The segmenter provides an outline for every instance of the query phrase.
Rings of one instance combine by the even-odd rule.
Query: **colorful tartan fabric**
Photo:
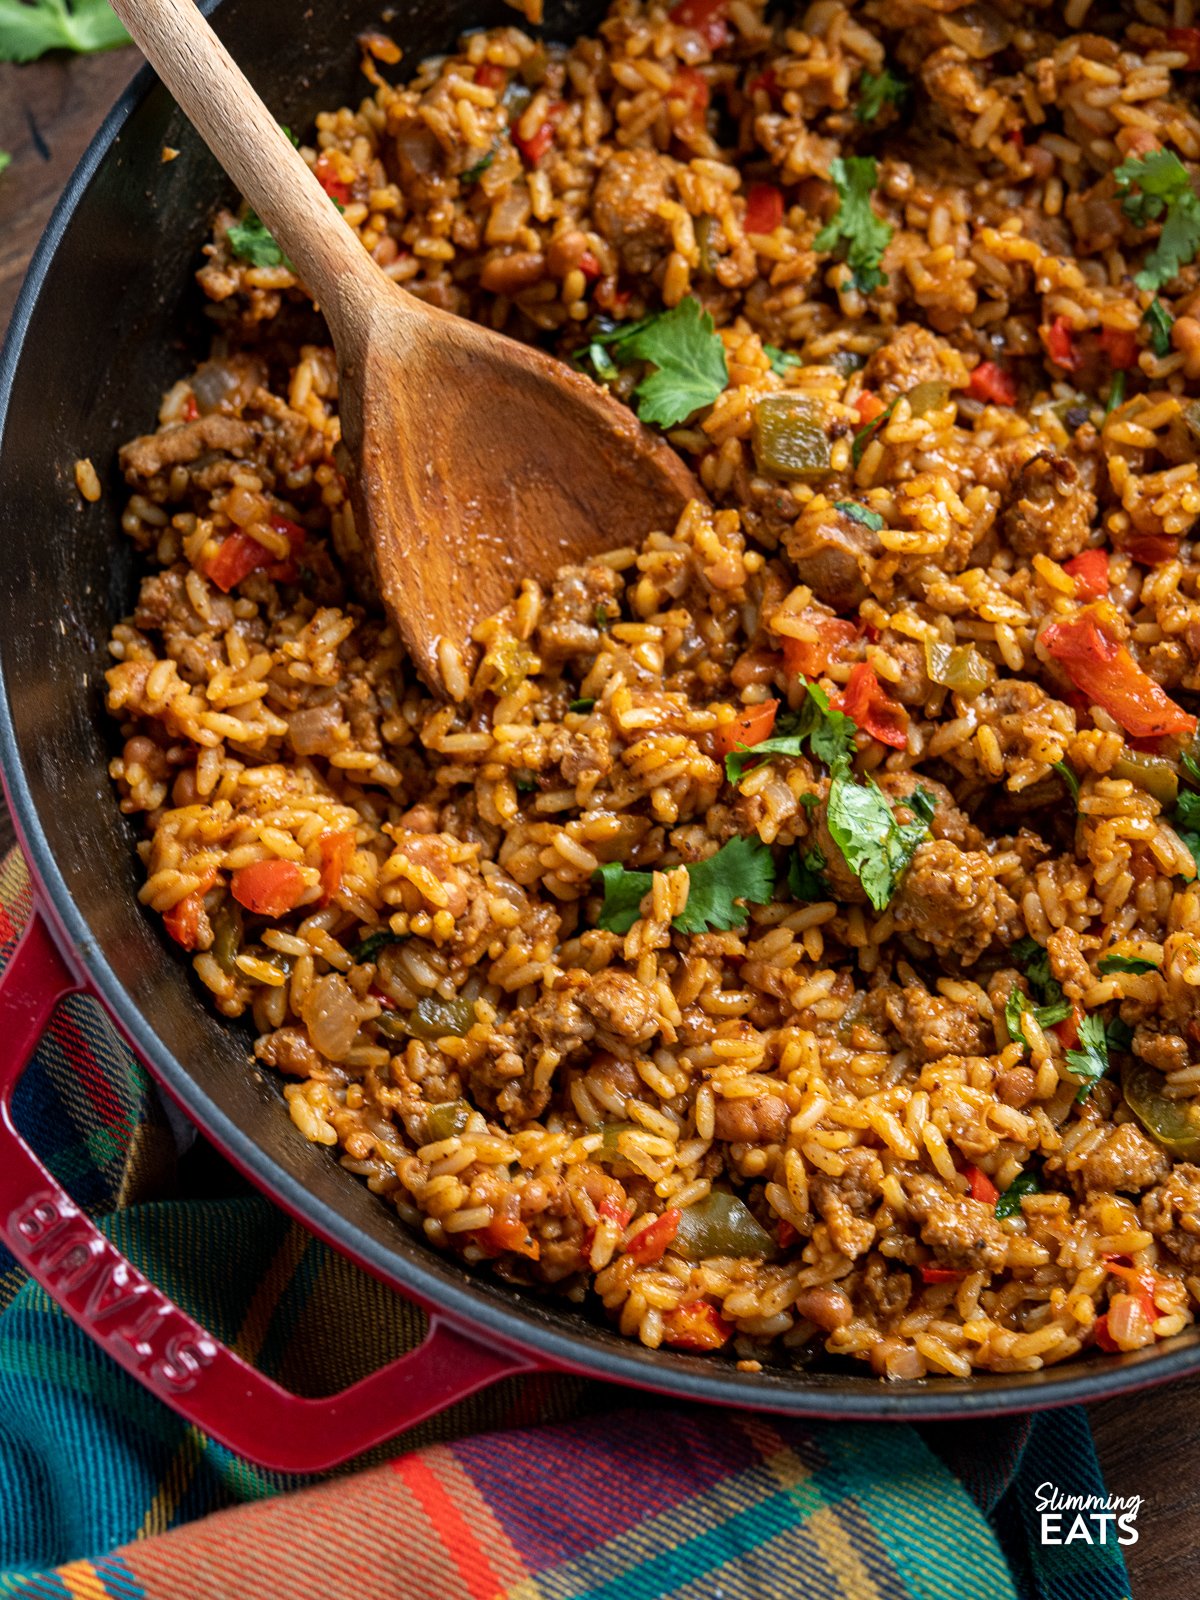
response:
[[[0,1595],[80,1600],[662,1600],[1012,1600],[1122,1600],[1129,1587],[1115,1547],[1039,1548],[1034,1535],[1033,1487],[1049,1478],[1066,1494],[1104,1492],[1083,1413],[919,1431],[899,1426],[805,1424],[661,1404],[583,1381],[546,1375],[506,1381],[317,1486],[257,1469],[186,1425],[114,1365],[0,1251]],[[320,1244],[203,1154],[175,1162],[175,1143],[144,1075],[91,1002],[72,999],[61,1008],[18,1093],[18,1122],[31,1143],[122,1249],[191,1313],[282,1382],[302,1393],[329,1393],[418,1341],[420,1313]],[[0,867],[0,967],[30,910],[28,878],[18,857]]]

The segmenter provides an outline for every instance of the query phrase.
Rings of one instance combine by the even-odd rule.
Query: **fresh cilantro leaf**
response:
[[[859,96],[855,111],[856,118],[862,122],[871,122],[877,119],[885,105],[899,105],[908,95],[910,86],[907,81],[895,75],[886,67],[879,75],[864,70],[858,82]]]
[[[295,149],[300,147],[300,140],[291,127],[285,124],[280,124],[281,130]]]
[[[1072,800],[1077,802],[1080,790],[1079,780],[1066,762],[1062,760],[1052,763],[1052,770],[1056,771],[1062,779],[1071,794]]]
[[[1157,356],[1164,357],[1170,353],[1171,345],[1171,332],[1174,320],[1160,299],[1154,298],[1142,319],[1149,329],[1152,349]]]
[[[1121,973],[1140,974],[1159,970],[1157,964],[1144,958],[1124,956],[1117,954],[1111,954],[1099,958],[1098,971],[1103,974]]]
[[[1109,1022],[1105,1031],[1107,1046],[1110,1051],[1123,1052],[1128,1052],[1132,1044],[1133,1036],[1133,1029],[1118,1015]]]
[[[1180,763],[1186,778],[1200,788],[1200,764],[1190,752],[1184,752],[1180,758]]]
[[[537,788],[536,780],[533,774],[529,772],[521,771],[516,773],[514,780],[515,787],[518,792],[525,793],[534,792]]]
[[[1030,937],[1026,936],[1012,947],[1012,954],[1020,964],[1030,984],[1031,990],[1043,1006],[1055,1006],[1062,1000],[1063,994],[1060,984],[1052,975],[1047,951]]]
[[[0,150],[0,173],[1,175],[11,162],[11,154],[6,151]]]
[[[798,847],[793,853],[788,872],[787,883],[789,891],[795,900],[807,902],[825,900],[830,897],[828,887],[822,875],[827,864],[820,848],[815,846],[802,853]]]
[[[725,349],[712,318],[692,295],[686,297],[670,310],[623,327],[598,341],[609,344],[616,362],[626,365],[634,361],[646,361],[656,369],[638,383],[635,392],[640,420],[669,429],[715,401],[729,382]]]
[[[999,1220],[1021,1215],[1021,1200],[1024,1196],[1041,1192],[1041,1186],[1037,1175],[1031,1171],[1025,1171],[1018,1174],[1008,1188],[998,1198],[995,1205],[995,1216]]]
[[[775,876],[770,850],[760,839],[735,836],[705,861],[686,866],[690,881],[687,906],[672,924],[679,932],[692,934],[738,927],[747,922],[747,907],[736,902],[763,904],[771,900]],[[609,863],[597,870],[604,887],[604,900],[597,926],[622,934],[627,933],[639,916],[641,901],[652,887],[653,877],[650,872],[628,871],[618,863]]]
[[[749,916],[746,903],[764,904],[770,901],[774,889],[775,872],[770,850],[760,839],[735,836],[706,860],[688,867],[690,882],[689,895],[685,910],[673,920],[673,926],[682,933],[700,933],[710,930],[722,930],[742,926]]]
[[[1139,228],[1164,217],[1160,238],[1133,281],[1139,289],[1155,291],[1173,279],[1200,251],[1200,203],[1188,172],[1174,152],[1159,148],[1146,156],[1126,161],[1113,172],[1125,215]]]
[[[594,609],[593,618],[595,627],[602,632],[607,632],[613,619],[610,615],[606,606],[602,603],[597,603]]]
[[[227,237],[231,251],[237,259],[242,260],[255,267],[272,267],[286,264],[286,259],[281,248],[265,225],[255,212],[249,211],[244,218],[229,227]]]
[[[803,365],[801,358],[789,352],[784,351],[773,345],[764,343],[763,350],[769,360],[773,372],[780,377],[785,377],[790,370]]]
[[[1090,1015],[1083,1018],[1079,1027],[1079,1048],[1068,1050],[1066,1054],[1067,1065],[1072,1073],[1081,1080],[1076,1097],[1077,1102],[1085,1101],[1095,1084],[1105,1075],[1109,1067],[1108,1042],[1103,1019],[1097,1015]]]
[[[591,711],[595,705],[595,699],[591,697],[582,697],[572,701],[568,705],[568,711],[575,713],[586,713]]]
[[[873,157],[836,157],[831,164],[830,175],[839,196],[839,210],[814,239],[813,248],[818,251],[832,251],[844,246],[846,259],[852,271],[856,288],[865,295],[887,282],[887,275],[880,271],[882,256],[892,236],[893,228],[876,215],[871,205],[871,196],[876,182],[877,164]]]
[[[1178,795],[1173,816],[1187,828],[1200,829],[1200,794],[1190,790],[1181,790]],[[1184,757],[1185,761],[1192,758]]]
[[[886,423],[891,416],[901,396],[895,396],[883,411],[856,434],[852,442],[851,453],[853,466],[857,467],[860,463],[864,450],[871,439]]]
[[[353,960],[356,965],[374,961],[380,951],[387,946],[404,942],[408,936],[396,934],[385,928],[362,940],[353,954]]]
[[[1007,998],[1004,1012],[1006,1028],[1010,1041],[1021,1045],[1023,1049],[1029,1049],[1028,1042],[1021,1025],[1021,1019],[1025,1011],[1029,1009],[1027,1002],[1028,997],[1022,993],[1018,985],[1014,985]]]
[[[1126,386],[1126,374],[1124,370],[1118,370],[1111,381],[1109,396],[1105,408],[1105,416],[1109,415],[1124,403]]]
[[[784,731],[751,747],[742,745],[725,757],[726,779],[732,783],[739,783],[747,766],[756,759],[777,755],[800,756],[807,744],[815,757],[831,768],[838,762],[852,756],[856,748],[857,725],[843,713],[832,708],[825,692],[816,683],[808,683],[806,701],[795,716],[776,723]]]
[[[1005,1021],[1010,1039],[1028,1050],[1029,1042],[1021,1024],[1022,1016],[1031,1014],[1040,1027],[1048,1028],[1070,1016],[1073,1008],[1071,1003],[1063,998],[1058,984],[1049,976],[1047,967],[1046,988],[1057,992],[1057,997],[1045,1004],[1034,1005],[1016,984],[1010,992],[1005,1005]]]
[[[880,531],[884,526],[884,520],[881,515],[854,501],[839,501],[834,503],[836,509],[844,513],[847,517],[874,532]]]
[[[830,834],[877,911],[885,909],[919,845],[926,839],[936,802],[928,792],[917,788],[904,802],[916,814],[908,824],[898,823],[889,802],[873,779],[858,785],[852,779],[844,756],[834,770],[827,801],[826,821]]]
[[[620,376],[619,369],[609,354],[603,342],[599,340],[593,340],[587,347],[582,356],[575,359],[575,365],[582,367],[589,361],[599,380],[603,382],[613,382]]]
[[[0,0],[0,61],[29,62],[54,49],[64,49],[79,53],[92,53],[127,44],[130,38],[106,0],[74,0],[70,6],[63,0]]]
[[[496,150],[494,146],[478,161],[459,175],[461,184],[474,184],[492,164],[496,154]]]
[[[1185,830],[1177,830],[1179,838],[1191,855],[1198,875],[1200,875],[1200,832]]]

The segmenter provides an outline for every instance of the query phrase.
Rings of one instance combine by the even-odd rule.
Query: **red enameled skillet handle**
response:
[[[498,1348],[487,1348],[431,1314],[428,1335],[418,1348],[332,1397],[301,1399],[277,1385],[217,1341],[129,1263],[67,1195],[18,1134],[12,1119],[12,1094],[58,999],[87,988],[60,952],[45,919],[36,909],[0,980],[0,1236],[23,1267],[110,1356],[185,1419],[242,1456],[280,1472],[321,1472],[381,1443],[500,1378],[529,1369],[531,1363]]]

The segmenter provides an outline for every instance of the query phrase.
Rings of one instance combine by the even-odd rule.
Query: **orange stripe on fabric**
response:
[[[463,1514],[463,1509],[430,1464],[432,1457],[442,1457],[438,1464],[442,1468],[450,1452],[438,1449],[423,1454],[402,1457],[391,1463],[392,1468],[419,1503],[436,1535],[450,1556],[471,1600],[495,1600],[507,1586],[493,1568],[472,1527]]]
[[[77,1561],[57,1569],[55,1575],[74,1600],[111,1600],[110,1592],[89,1561]]]

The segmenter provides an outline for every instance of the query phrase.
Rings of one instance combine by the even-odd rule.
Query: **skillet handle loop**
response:
[[[527,1358],[462,1335],[434,1314],[422,1345],[336,1395],[312,1400],[291,1394],[222,1345],[136,1269],[74,1203],[18,1133],[11,1114],[14,1091],[58,1000],[87,987],[60,950],[44,917],[36,908],[0,980],[0,1236],[21,1265],[104,1351],[183,1418],[240,1455],[275,1471],[303,1474],[325,1471],[394,1436],[501,1378],[533,1369]]]

